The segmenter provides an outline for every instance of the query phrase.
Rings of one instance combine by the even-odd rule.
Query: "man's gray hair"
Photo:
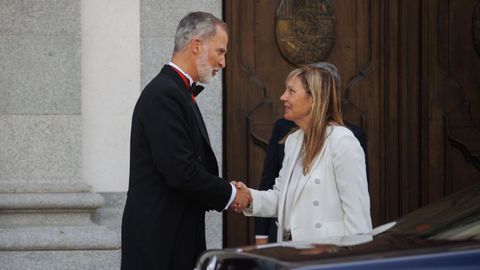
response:
[[[323,69],[327,71],[333,76],[337,90],[341,88],[341,78],[338,72],[338,70],[336,66],[330,63],[326,62],[318,62],[316,63],[310,64],[310,66],[319,68]]]
[[[197,38],[203,40],[215,35],[216,33],[216,27],[218,26],[222,27],[227,32],[227,27],[225,23],[210,13],[202,12],[191,12],[184,17],[180,22],[177,28],[175,38],[175,42],[174,53],[175,53],[183,49],[193,38]]]

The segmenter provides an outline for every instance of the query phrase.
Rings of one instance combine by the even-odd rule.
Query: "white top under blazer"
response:
[[[358,141],[350,130],[342,126],[334,125],[328,125],[326,131],[326,140],[323,148],[315,160],[309,173],[291,181],[299,181],[291,205],[285,206],[288,183],[301,149],[304,135],[303,130],[300,129],[289,135],[285,143],[285,155],[280,172],[272,189],[265,191],[251,189],[253,200],[249,208],[244,209],[244,214],[248,216],[269,217],[278,217],[278,224],[277,241],[282,241],[284,232],[285,208],[290,207],[289,227],[293,241],[302,241],[334,236],[341,236],[371,232],[372,228],[370,213],[370,201],[366,173],[364,153]]]

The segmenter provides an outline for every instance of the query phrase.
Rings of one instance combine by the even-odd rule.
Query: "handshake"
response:
[[[243,182],[239,181],[231,181],[232,184],[236,187],[237,191],[236,195],[233,201],[230,206],[231,207],[229,208],[238,213],[241,213],[244,209],[250,205],[253,199],[251,193],[249,189]]]

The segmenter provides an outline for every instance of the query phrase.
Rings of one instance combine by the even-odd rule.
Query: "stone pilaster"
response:
[[[100,269],[118,269],[120,239],[118,234],[92,222],[91,215],[105,203],[103,197],[91,192],[91,188],[81,179],[81,69],[80,0],[5,0],[0,2],[0,150],[0,228],[0,259],[3,269],[99,269],[90,265],[89,260],[81,261],[90,256],[92,261],[116,261]]]

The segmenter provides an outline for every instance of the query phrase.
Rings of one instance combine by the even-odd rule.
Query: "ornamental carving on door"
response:
[[[478,54],[480,54],[480,1],[479,1],[475,9],[475,11],[473,19],[473,28],[472,26],[473,32],[473,37],[475,46]]]
[[[334,6],[331,0],[282,0],[277,10],[276,19],[276,39],[281,53],[286,60],[295,65],[303,65],[323,61],[327,58],[334,44],[336,35],[335,26]]]

